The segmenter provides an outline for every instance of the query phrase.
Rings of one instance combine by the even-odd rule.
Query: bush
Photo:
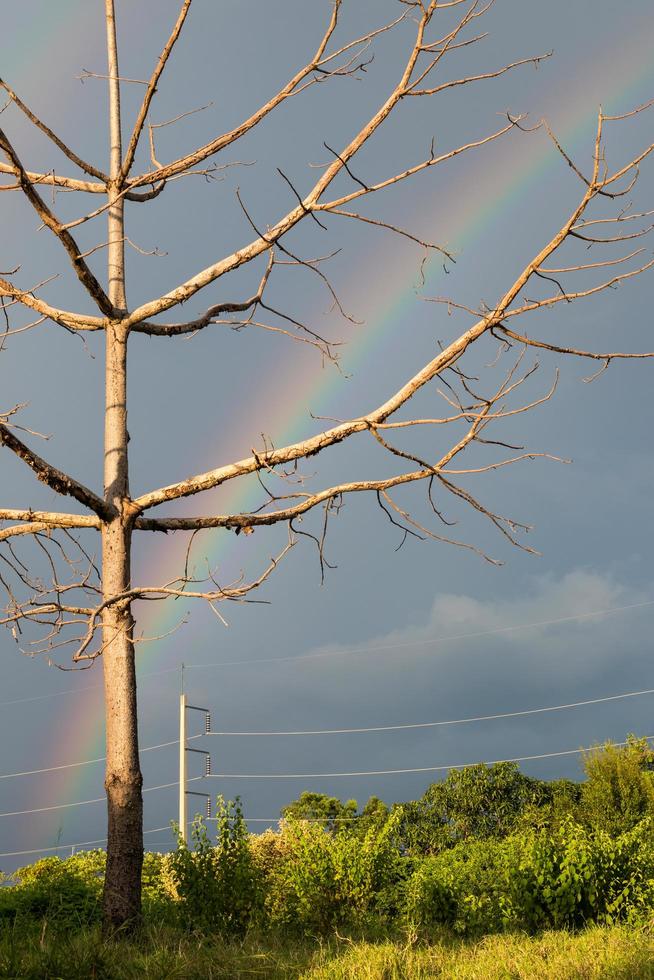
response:
[[[310,820],[320,824],[326,829],[334,833],[343,832],[351,829],[357,818],[358,805],[356,800],[352,800],[342,803],[340,799],[315,792],[303,791],[298,799],[282,808],[281,813],[283,819],[291,821]]]
[[[523,813],[529,808],[540,808],[549,800],[548,783],[523,775],[516,763],[501,762],[490,765],[480,764],[450,771],[444,780],[431,784],[420,800],[401,805],[403,846],[408,853],[419,855],[435,854],[460,842],[482,838],[503,838],[515,831]]]
[[[0,890],[0,917],[6,921],[22,918],[41,919],[45,917],[61,926],[72,928],[91,923],[99,919],[105,862],[105,852],[99,850],[76,854],[68,858],[50,857],[44,858],[15,872],[13,879],[16,883],[13,887],[5,887]]]
[[[471,841],[446,851],[440,855],[422,859],[405,887],[404,917],[410,928],[444,926],[464,934],[500,931],[505,925],[504,903],[507,889],[505,881],[506,847],[505,842],[491,841]]]
[[[171,862],[171,855],[145,851],[142,872],[142,898],[144,918],[158,923],[165,922],[173,924],[177,916],[177,892],[170,868]]]
[[[217,798],[217,847],[210,842],[204,821],[200,816],[192,824],[193,851],[189,849],[178,834],[178,848],[170,857],[167,866],[178,903],[177,909],[179,917],[186,928],[225,935],[239,935],[245,932],[258,908],[261,894],[257,871],[248,844],[248,832],[239,801],[225,803],[222,797]]]
[[[412,927],[443,925],[462,933],[494,932],[507,927],[530,930],[579,927],[590,922],[611,924],[620,920],[637,918],[653,906],[654,898],[654,836],[649,819],[616,839],[602,832],[594,834],[567,818],[555,832],[535,831],[514,835],[504,841],[469,842],[439,856],[423,860],[406,886],[405,917]]]
[[[654,815],[654,753],[645,739],[639,739],[630,734],[625,746],[616,746],[610,743],[592,750],[585,755],[584,766],[587,778],[582,785],[582,811],[584,822],[594,829],[604,831],[615,836],[633,828],[648,815]]]
[[[646,820],[632,830],[614,839],[604,832],[592,833],[569,819],[563,823],[556,834],[541,833],[518,838],[510,843],[509,862],[507,916],[517,924],[529,929],[575,927],[591,922],[610,924],[624,918],[636,917],[652,904],[654,893],[654,848],[650,821]]]
[[[269,839],[267,849],[259,848],[259,860],[267,858],[265,911],[271,924],[297,927],[304,931],[324,931],[343,924],[360,925],[369,921],[373,914],[385,918],[397,903],[397,886],[402,877],[404,861],[401,857],[396,839],[399,813],[388,818],[381,827],[373,827],[361,838],[346,833],[330,834],[322,826],[303,821],[284,822],[274,844]]]

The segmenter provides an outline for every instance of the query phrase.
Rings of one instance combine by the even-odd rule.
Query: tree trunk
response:
[[[103,655],[106,722],[106,787],[108,810],[107,862],[104,893],[104,930],[110,933],[119,927],[134,927],[139,921],[141,910],[141,874],[143,859],[142,786],[138,747],[136,682],[131,603],[125,601],[108,605],[103,614]],[[110,135],[110,177],[108,223],[108,294],[116,312],[115,317],[106,327],[105,430],[104,488],[106,501],[115,509],[116,517],[104,526],[102,534],[103,558],[102,562],[103,598],[105,602],[127,591],[131,584],[131,538],[133,517],[129,509],[129,483],[127,413],[127,355],[128,331],[122,326],[121,317],[126,311],[124,242],[124,199],[120,195],[119,176],[122,159],[120,108],[120,89],[113,0],[105,0],[108,56]]]
[[[141,898],[141,874],[143,855],[141,775],[138,748],[137,705],[133,633],[134,623],[129,602],[119,602],[106,607],[103,618],[103,654],[106,724],[106,787],[108,810],[107,863],[104,896],[104,928],[108,933],[119,927],[136,925],[140,916]],[[103,528],[103,598],[106,602],[130,589],[131,517],[123,505],[128,497],[128,471],[126,414],[126,375],[127,333],[119,324],[111,324],[106,332],[105,484],[105,497],[117,510],[117,517]]]
[[[133,638],[133,620],[129,605],[111,606],[105,611],[103,626],[106,729],[106,769],[105,786],[107,795],[108,817],[107,861],[104,894],[104,928],[107,933],[126,925],[132,927],[139,922],[141,903],[141,872],[143,860],[142,785],[138,748],[136,683]],[[120,518],[103,531],[103,589],[105,599],[129,588],[131,531]]]

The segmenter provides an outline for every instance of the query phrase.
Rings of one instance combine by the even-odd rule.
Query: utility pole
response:
[[[181,838],[186,846],[188,842],[188,828],[187,799],[188,795],[203,796],[206,801],[206,815],[209,819],[211,815],[211,798],[209,794],[191,791],[187,789],[187,751],[205,755],[205,777],[211,774],[211,759],[208,751],[187,747],[186,714],[187,710],[201,711],[205,716],[205,734],[211,731],[211,717],[209,709],[188,704],[184,690],[184,667],[182,663],[181,670],[180,714],[179,725],[179,827]]]
[[[186,749],[186,695],[182,692],[180,696],[179,748],[179,830],[184,843],[188,844],[187,813],[186,782],[187,782]]]

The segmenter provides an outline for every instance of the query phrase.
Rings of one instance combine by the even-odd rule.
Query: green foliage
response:
[[[193,851],[188,848],[178,833],[178,848],[170,857],[169,870],[179,904],[178,913],[181,921],[187,929],[227,935],[239,935],[245,932],[257,909],[260,893],[258,878],[248,843],[248,834],[239,799],[225,803],[222,797],[217,798],[217,842],[215,846],[210,842],[204,820],[197,816],[192,825]]]
[[[177,893],[171,870],[172,855],[162,854],[154,852],[145,852],[142,871],[142,894],[143,914],[146,919],[173,924],[177,917]]]
[[[384,916],[393,906],[395,887],[402,876],[403,869],[396,838],[399,816],[395,815],[388,818],[381,827],[372,826],[361,838],[345,833],[330,834],[322,826],[306,821],[289,821],[282,826],[276,851],[277,859],[269,863],[266,884],[265,911],[271,924],[297,927],[305,931],[324,931],[342,924],[363,924],[374,915]]]
[[[460,770],[451,770],[445,780],[431,785],[419,801],[403,805],[402,835],[405,849],[411,854],[433,854],[460,842],[476,838],[492,838],[505,836],[514,830],[522,814],[528,806],[540,806],[547,800],[546,783],[521,774],[516,763],[503,762],[491,765],[479,764]]]
[[[329,797],[325,794],[306,791],[301,794],[299,798],[282,808],[281,814],[283,819],[291,821],[308,820],[314,821],[331,832],[339,832],[348,829],[357,816],[358,805],[356,800],[350,800],[345,803],[335,797]]]
[[[340,799],[315,792],[304,791],[297,800],[293,801],[281,810],[282,819],[289,821],[307,820],[318,824],[331,833],[348,832],[362,838],[372,828],[380,829],[384,825],[389,814],[388,806],[376,796],[371,796],[362,810],[358,812],[357,800],[352,799],[343,803]]]
[[[380,799],[373,795],[368,800],[353,826],[353,830],[359,837],[363,836],[371,829],[381,830],[388,818],[389,814],[389,809],[385,803]]]
[[[568,818],[555,830],[529,831],[513,835],[503,840],[468,842],[421,862],[406,887],[405,916],[414,927],[443,925],[462,933],[494,932],[506,928],[519,928],[531,931],[547,928],[571,928],[594,922],[609,924],[642,915],[654,903],[654,835],[649,819],[616,839],[602,832],[594,833]]]
[[[79,853],[65,859],[57,857],[47,857],[18,870],[13,877],[16,885],[0,889],[0,919],[5,921],[20,919],[46,919],[70,927],[75,927],[93,922],[99,918],[101,897],[106,857],[102,850]]]
[[[626,745],[621,747],[608,743],[587,753],[584,760],[586,779],[582,786],[582,818],[593,828],[615,835],[632,828],[647,815],[654,815],[654,753],[645,739],[639,739],[631,734]]]
[[[359,814],[356,802],[306,792],[287,809],[279,831],[249,836],[239,803],[218,802],[217,841],[211,841],[201,818],[192,825],[193,848],[180,843],[170,855],[145,854],[142,879],[145,919],[223,942],[258,928],[316,935],[343,928],[379,934],[402,925],[413,932],[438,929],[454,935],[481,935],[513,929],[532,931],[646,920],[654,908],[654,777],[651,771],[654,757],[645,740],[629,739],[627,746],[596,749],[586,757],[587,781],[581,785],[565,780],[546,783],[523,776],[512,763],[472,767],[430,787],[421,800],[389,809],[373,796]],[[105,865],[105,852],[95,851],[64,858],[45,858],[0,881],[0,926],[15,931],[36,923],[68,935],[98,920]]]
[[[501,842],[476,842],[466,843],[444,851],[439,855],[420,860],[414,873],[405,885],[404,915],[411,928],[443,926],[462,934],[471,933],[494,932],[503,928],[505,920],[502,911],[503,848]]]
[[[515,826],[517,830],[538,829],[548,828],[554,831],[567,819],[581,819],[581,804],[582,788],[581,784],[567,779],[561,779],[541,783],[540,797],[536,802],[528,803],[517,818]]]
[[[556,834],[542,833],[515,839],[508,883],[512,918],[531,930],[546,927],[577,927],[591,921],[610,924],[624,918],[636,917],[651,905],[654,894],[654,840],[651,822],[646,820],[626,833],[614,838],[603,832],[594,833],[568,819],[561,826]]]

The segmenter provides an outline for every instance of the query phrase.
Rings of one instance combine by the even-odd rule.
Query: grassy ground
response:
[[[430,978],[443,978],[447,980],[540,980],[571,980],[579,978],[609,978],[613,980],[635,980],[639,978],[654,978],[654,941],[651,935],[617,928],[604,930],[593,928],[574,936],[559,932],[548,932],[537,938],[516,935],[490,937],[476,944],[468,943],[456,947],[440,944],[419,948],[404,948],[388,944],[373,946],[361,944],[335,956],[326,952],[315,957],[317,961],[302,977],[306,980],[426,980]]]
[[[654,979],[654,932],[647,929],[632,930],[622,927],[609,929],[591,928],[575,935],[551,931],[535,938],[518,935],[493,936],[476,943],[446,940],[429,944],[371,943],[335,938],[327,942],[254,941],[227,944],[183,937],[172,931],[150,930],[134,942],[103,943],[97,931],[86,929],[56,937],[45,926],[7,930],[0,934],[0,977],[27,980],[199,980],[393,980],[426,980],[431,977],[452,980],[567,980],[574,978],[609,978],[613,980]]]

